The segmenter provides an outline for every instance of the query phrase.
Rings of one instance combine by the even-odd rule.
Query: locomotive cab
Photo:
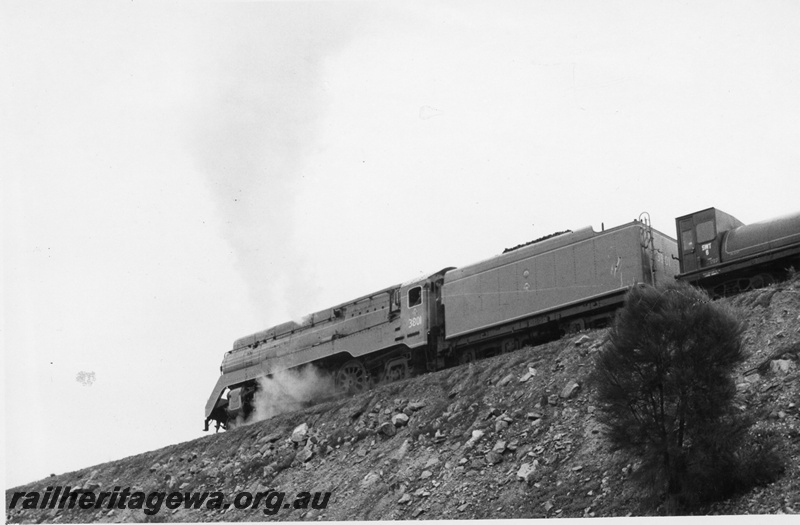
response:
[[[709,208],[676,219],[676,227],[678,235],[679,262],[681,275],[719,264],[721,260],[720,247],[724,233],[743,225],[741,221],[726,213],[714,208]]]
[[[678,279],[702,286],[711,292],[713,296],[725,296],[765,286],[777,279],[782,279],[787,273],[787,269],[800,264],[800,212],[746,225],[735,218],[714,208],[710,208],[692,214],[677,218],[678,244],[680,256],[680,273]]]

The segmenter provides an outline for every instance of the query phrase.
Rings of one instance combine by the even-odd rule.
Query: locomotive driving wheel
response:
[[[349,393],[360,393],[367,389],[369,385],[369,376],[363,364],[358,359],[352,359],[341,366],[335,374],[335,383],[337,390]]]

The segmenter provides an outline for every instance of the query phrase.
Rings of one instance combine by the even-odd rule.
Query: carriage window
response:
[[[421,287],[416,287],[408,290],[408,307],[413,307],[421,304],[422,300],[422,295],[421,291],[422,291]]]
[[[697,243],[703,243],[711,241],[715,238],[716,234],[713,220],[711,220],[698,224],[696,229],[697,233]]]

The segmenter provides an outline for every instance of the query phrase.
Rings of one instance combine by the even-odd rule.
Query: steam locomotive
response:
[[[747,225],[730,215],[714,208],[709,208],[676,219],[680,257],[680,273],[676,278],[704,287],[714,296],[725,296],[765,286],[784,277],[788,268],[800,265],[800,212]]]
[[[678,241],[652,228],[647,214],[632,222],[598,232],[589,227],[548,236],[508,250],[502,254],[461,268],[449,267],[426,276],[379,290],[309,315],[300,322],[290,321],[236,340],[223,359],[220,375],[205,408],[205,431],[214,420],[217,428],[227,428],[250,416],[258,386],[257,379],[312,364],[331,373],[340,392],[361,392],[377,382],[399,380],[419,372],[432,371],[555,339],[568,332],[608,325],[628,290],[637,283],[655,283],[677,278],[709,289],[718,296],[762,286],[781,276],[787,266],[800,264],[800,213],[747,226],[728,214],[711,208],[677,218]]]

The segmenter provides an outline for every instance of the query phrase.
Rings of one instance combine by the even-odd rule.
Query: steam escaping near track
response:
[[[254,410],[245,424],[249,424],[268,419],[276,415],[300,409],[309,403],[335,394],[334,381],[332,376],[312,365],[308,365],[300,368],[281,371],[269,377],[258,377],[259,389],[254,396]]]

